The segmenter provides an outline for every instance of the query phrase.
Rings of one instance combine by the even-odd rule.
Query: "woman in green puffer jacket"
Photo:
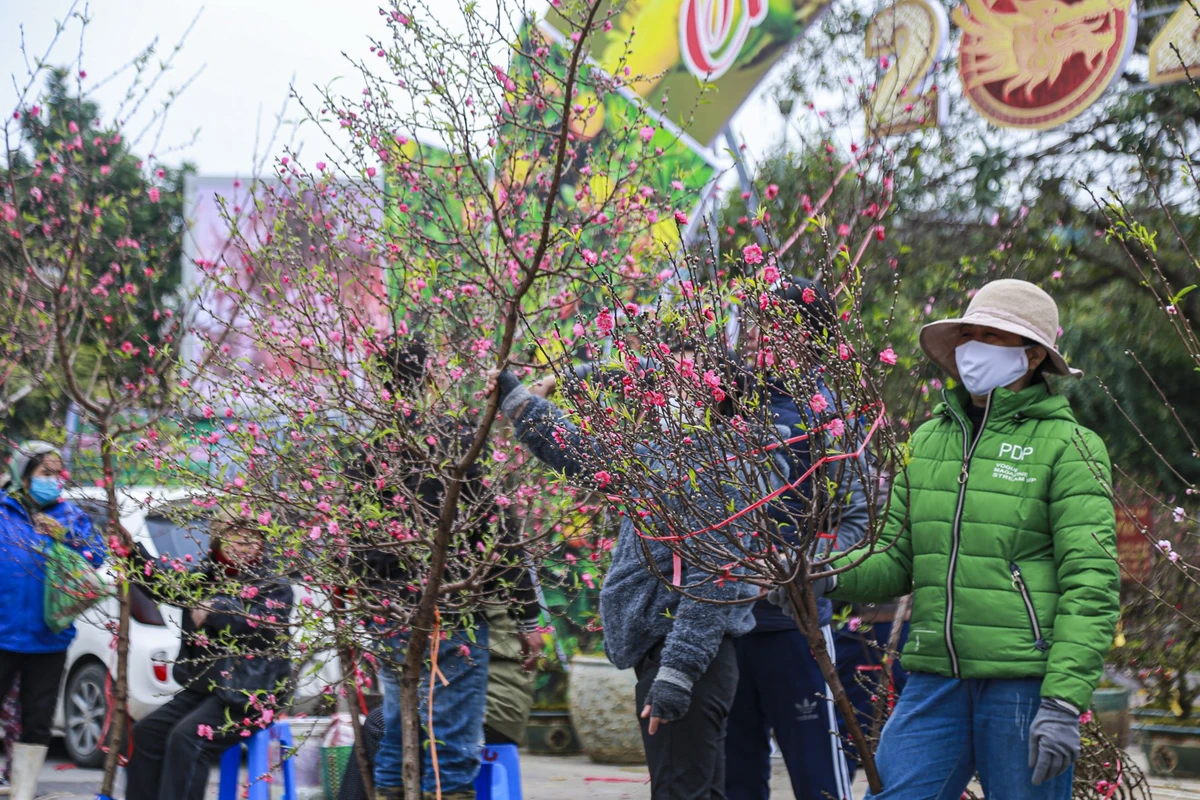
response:
[[[1047,293],[1025,281],[1001,280],[987,284],[974,296],[963,318],[932,323],[921,331],[922,350],[959,383],[911,438],[909,463],[897,476],[885,526],[875,553],[848,569],[861,555],[854,552],[835,564],[834,574],[815,580],[817,591],[847,602],[881,602],[913,592],[911,632],[901,659],[910,679],[882,735],[877,758],[884,789],[878,800],[957,800],[977,771],[987,798],[1065,800],[1071,796],[1072,767],[1080,748],[1079,716],[1089,705],[1114,633],[1119,607],[1119,574],[1108,453],[1097,435],[1077,423],[1064,396],[1052,394],[1044,375],[1076,375],[1056,349],[1058,308]]]

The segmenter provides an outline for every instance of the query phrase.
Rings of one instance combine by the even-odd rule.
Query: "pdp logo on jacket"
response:
[[[1003,443],[1000,447],[998,457],[1002,459],[1007,457],[1015,461],[1023,461],[1035,452],[1033,447],[1023,447],[1019,444]]]
[[[1021,483],[1032,483],[1037,481],[1026,471],[1018,468],[1015,464],[998,461],[994,467],[992,478]],[[1009,459],[1015,462],[1022,462],[1034,453],[1034,447],[1010,443],[1001,443],[997,459]]]

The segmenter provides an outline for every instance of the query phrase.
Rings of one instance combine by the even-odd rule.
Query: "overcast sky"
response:
[[[157,36],[159,56],[167,56],[199,13],[194,27],[160,89],[176,88],[200,71],[173,107],[158,148],[160,157],[174,164],[189,159],[205,174],[246,175],[251,172],[258,121],[265,138],[286,98],[292,80],[308,96],[314,84],[351,74],[342,52],[368,55],[368,37],[387,32],[372,0],[188,0],[91,0],[89,11],[91,19],[83,44],[84,88],[110,74]],[[53,38],[55,19],[63,20],[71,7],[69,0],[0,0],[0,74],[6,82],[0,97],[4,109],[13,109],[18,93],[28,80],[21,52],[21,27],[32,59],[42,55]],[[762,153],[782,132],[778,113],[763,103],[749,102],[735,124],[747,141],[749,153]],[[80,23],[72,21],[49,56],[49,64],[74,64],[79,54]],[[114,112],[129,81],[118,79],[95,92],[107,117]],[[320,142],[311,135],[306,153]],[[301,114],[294,104],[289,111],[293,120]],[[196,131],[196,143],[171,152],[190,141]]]
[[[172,108],[159,150],[184,145],[198,130],[198,141],[178,153],[165,156],[169,161],[191,160],[205,173],[244,174],[250,169],[255,146],[255,126],[261,115],[263,128],[270,129],[287,96],[290,80],[303,88],[347,73],[342,50],[366,50],[367,33],[382,31],[376,5],[362,0],[286,0],[91,0],[89,11],[91,19],[83,45],[83,66],[87,73],[86,86],[111,73],[157,36],[160,57],[169,54],[199,12],[196,23],[172,69],[158,85],[163,89],[175,88],[200,71]],[[4,105],[10,109],[16,96],[11,75],[22,86],[26,81],[25,65],[19,50],[22,24],[28,50],[40,56],[53,37],[55,19],[62,19],[71,7],[69,0],[0,0],[0,72],[5,78]],[[53,64],[73,63],[78,57],[80,24],[73,20],[48,59]],[[112,115],[128,82],[119,78],[97,92],[103,111]]]

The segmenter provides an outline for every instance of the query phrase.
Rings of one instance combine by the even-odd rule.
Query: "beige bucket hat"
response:
[[[925,354],[956,380],[960,379],[956,363],[955,350],[959,342],[961,326],[969,324],[984,326],[1019,335],[1042,346],[1047,350],[1049,362],[1046,368],[1050,373],[1079,378],[1083,375],[1082,371],[1070,368],[1055,346],[1059,328],[1059,316],[1056,303],[1050,295],[1027,280],[1001,279],[986,284],[975,294],[962,318],[937,321],[924,326],[920,333],[920,344]]]

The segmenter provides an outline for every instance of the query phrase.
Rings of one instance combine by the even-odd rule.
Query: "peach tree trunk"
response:
[[[112,798],[116,774],[126,730],[128,668],[130,621],[129,582],[118,575],[117,598],[119,610],[116,637],[116,673],[113,688],[113,704],[109,711],[109,733],[100,794]],[[106,501],[108,516],[108,532],[126,548],[133,548],[133,541],[120,522],[120,508],[115,489],[115,463],[112,440],[106,419],[102,419],[98,425],[100,438],[102,466],[106,485]]]
[[[805,572],[801,571],[797,579],[786,584],[789,598],[797,625],[808,641],[821,672],[833,696],[834,703],[845,721],[849,734],[857,749],[872,795],[879,795],[884,789],[875,763],[874,752],[857,719],[856,712],[839,678],[835,664],[828,650],[825,639],[821,631],[815,599]]]

